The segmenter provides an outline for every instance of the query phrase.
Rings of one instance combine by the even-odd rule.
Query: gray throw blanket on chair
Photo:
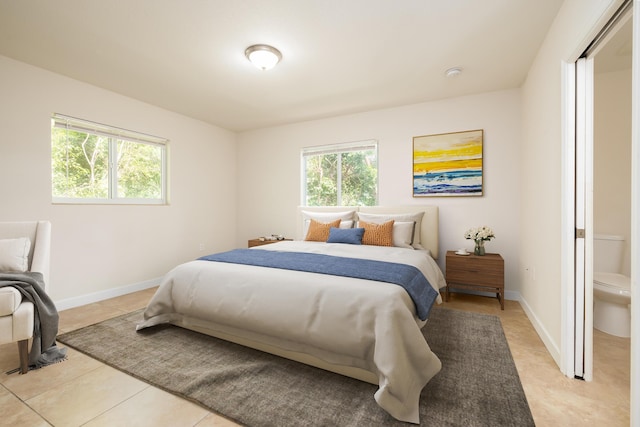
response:
[[[58,348],[56,344],[59,316],[55,305],[49,296],[44,290],[44,282],[42,274],[38,272],[26,272],[24,273],[0,273],[0,287],[10,286],[15,288],[22,294],[23,298],[34,304],[34,329],[31,350],[29,356],[29,363],[30,369],[37,369],[50,364],[60,362],[66,358],[66,348]]]

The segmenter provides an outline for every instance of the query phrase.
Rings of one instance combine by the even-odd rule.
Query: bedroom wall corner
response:
[[[0,149],[3,166],[0,170],[0,201],[0,221],[48,219],[52,222],[51,296],[56,301],[86,301],[87,295],[97,298],[128,290],[162,276],[177,264],[208,253],[233,247],[235,242],[236,212],[235,162],[236,150],[236,134],[232,132],[51,72],[0,56],[0,125],[3,130]],[[51,177],[50,118],[55,112],[159,136],[169,139],[169,175],[170,203],[165,206],[137,205],[53,205],[51,199]]]

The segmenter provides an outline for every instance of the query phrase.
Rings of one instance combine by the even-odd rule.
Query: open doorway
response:
[[[618,238],[615,242],[626,242],[611,271],[627,277],[627,295],[630,303],[633,279],[637,273],[634,259],[638,233],[634,226],[639,204],[637,193],[640,188],[637,182],[638,159],[633,157],[637,149],[637,129],[638,101],[631,96],[633,78],[638,74],[631,61],[638,46],[633,46],[633,21],[638,22],[637,16],[632,19],[632,1],[627,1],[598,35],[580,58],[569,69],[568,80],[575,93],[569,98],[575,100],[568,122],[575,132],[569,140],[575,140],[575,151],[570,159],[571,169],[575,171],[575,180],[573,222],[575,229],[571,250],[574,267],[574,292],[567,300],[565,308],[569,321],[568,335],[573,335],[575,341],[566,347],[574,346],[566,354],[565,374],[589,380],[593,378],[594,345],[609,345],[604,351],[605,356],[598,363],[610,359],[620,366],[626,363],[622,385],[626,392],[636,384],[631,378],[629,353],[634,351],[627,337],[622,343],[623,356],[612,357],[610,342],[599,344],[603,337],[608,338],[610,332],[601,335],[602,325],[594,331],[594,297],[594,290],[600,279],[595,280],[594,272],[602,267],[594,267],[594,263],[603,259],[594,248],[596,235],[604,234]],[[634,335],[628,315],[626,335]],[[630,313],[630,305],[620,303]]]
[[[593,371],[600,375],[607,375],[610,381],[621,389],[620,393],[630,393],[630,363],[631,291],[630,287],[631,267],[631,254],[632,144],[632,62],[633,20],[628,15],[623,16],[594,55],[593,78],[593,300]]]

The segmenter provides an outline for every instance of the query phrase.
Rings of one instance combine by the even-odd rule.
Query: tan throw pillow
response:
[[[307,233],[304,241],[309,241],[326,242],[328,239],[331,226],[332,227],[338,228],[342,219],[337,219],[331,222],[327,223],[322,223],[315,220],[311,219]]]
[[[425,212],[390,214],[377,214],[358,212],[358,220],[368,222],[379,224],[392,219],[397,222],[415,222],[415,228],[411,246],[412,246],[416,249],[423,249],[421,242],[421,237],[422,229],[421,224]]]
[[[361,227],[365,229],[362,241],[363,245],[393,246],[393,231],[394,219],[381,224],[369,223],[361,221],[357,224]]]

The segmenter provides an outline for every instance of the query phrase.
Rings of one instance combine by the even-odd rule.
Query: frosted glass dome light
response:
[[[282,55],[280,51],[273,47],[268,45],[259,44],[257,45],[252,45],[245,50],[245,55],[249,61],[255,65],[258,68],[262,70],[268,70],[272,68],[282,59]]]

